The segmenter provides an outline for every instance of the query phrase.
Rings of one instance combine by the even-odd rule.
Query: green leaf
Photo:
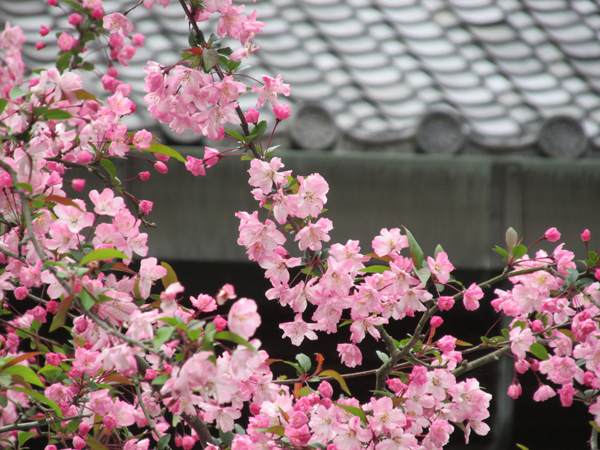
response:
[[[106,159],[101,159],[100,163],[111,177],[111,181],[117,178],[117,173],[115,165],[110,160]]]
[[[523,245],[517,245],[512,249],[512,254],[514,259],[519,259],[523,257],[527,252],[527,247]]]
[[[170,156],[180,161],[185,163],[186,159],[178,152],[172,148],[156,142],[152,142],[149,147],[141,150],[153,153],[157,153]]]
[[[507,244],[508,252],[512,253],[513,248],[517,245],[518,241],[518,235],[516,231],[511,227],[506,231],[505,238],[505,240]]]
[[[302,368],[306,373],[310,371],[312,364],[310,358],[306,355],[301,353],[296,355],[296,359]]]
[[[50,328],[50,332],[52,332],[59,328],[63,326],[66,321],[67,314],[73,300],[73,296],[69,295],[68,297],[64,298],[61,302],[55,315],[52,321]]]
[[[404,226],[409,242],[409,247],[414,264],[417,270],[421,269],[423,263],[424,255],[422,250],[415,239],[410,231]]]
[[[151,384],[154,385],[162,385],[166,383],[170,376],[167,374],[163,374],[161,375],[160,375],[151,381]]]
[[[94,450],[109,450],[106,446],[96,439],[94,438],[90,438],[86,439],[86,444]]]
[[[64,417],[62,412],[60,408],[57,403],[51,400],[38,391],[33,390],[28,394],[30,395],[37,401],[46,405],[52,408],[60,418]]]
[[[243,141],[243,136],[239,133],[233,130],[228,129],[224,129],[225,133],[240,141]]]
[[[35,431],[31,431],[29,432],[22,432],[18,434],[18,439],[19,447],[23,446],[24,443],[31,438],[39,434]]]
[[[305,397],[311,394],[311,389],[307,386],[305,386],[298,391],[298,396],[301,397]]]
[[[319,373],[319,377],[322,377],[329,376],[336,380],[340,385],[343,390],[349,395],[351,395],[351,394],[345,380],[343,378],[339,373],[333,370],[326,370]]]
[[[0,406],[4,408],[8,405],[8,400],[6,396],[1,394],[0,395]]]
[[[359,270],[359,272],[366,273],[382,273],[386,271],[390,271],[391,270],[388,266],[378,265],[372,265]]]
[[[358,416],[365,425],[368,423],[364,412],[361,408],[357,407],[354,407],[337,403],[338,402],[335,402],[336,406],[337,406],[347,411],[356,416]]]
[[[157,445],[157,450],[163,450],[168,447],[169,442],[171,437],[169,434],[164,434],[160,439]]]
[[[161,279],[163,286],[165,290],[172,284],[176,283],[178,280],[177,276],[173,269],[169,264],[165,262],[161,262],[161,266],[165,268],[167,271],[167,275]]]
[[[82,305],[85,311],[89,311],[96,304],[96,300],[94,298],[87,290],[82,288],[81,292],[79,294],[79,298]]]
[[[266,429],[257,429],[262,432],[267,433],[276,434],[280,436],[285,436],[285,429],[284,427],[279,425],[275,425],[270,427]]]
[[[417,271],[417,275],[423,286],[426,286],[427,282],[429,279],[431,275],[429,268],[424,266],[418,270]]]
[[[214,337],[215,340],[226,340],[241,345],[245,346],[249,349],[254,353],[258,354],[258,351],[246,340],[240,336],[231,332],[227,331],[222,331],[215,334]],[[309,362],[310,364],[310,359]]]
[[[73,55],[69,52],[64,52],[57,61],[56,63],[56,67],[61,73],[65,71],[68,67],[71,61],[71,56]]]
[[[169,340],[172,334],[176,327],[170,326],[165,326],[159,328],[156,333],[155,337],[153,341],[153,347],[156,353],[158,352],[161,345],[162,345]]]
[[[14,101],[15,100],[27,94],[18,86],[14,86],[9,92],[9,95],[10,99]]]
[[[91,261],[99,261],[97,260],[107,261],[114,258],[127,259],[129,258],[123,253],[115,249],[103,248],[105,249],[98,249],[94,250],[89,253],[80,261],[79,266],[82,266],[87,263]]]
[[[4,98],[1,98],[0,101],[0,115],[4,111],[8,104],[8,99]]]
[[[69,112],[59,109],[51,109],[42,114],[47,120],[64,120],[69,119],[73,117]]]
[[[529,450],[528,448],[523,445],[517,443],[515,444],[519,449],[524,450]],[[596,423],[592,421],[591,423],[595,423],[594,424]],[[600,432],[600,429],[599,430]]]
[[[214,337],[216,333],[216,327],[214,322],[209,322],[205,327],[203,343],[202,350],[213,351],[214,343]]]
[[[591,421],[589,422],[591,426],[595,429],[596,429],[596,431],[600,432],[600,427],[595,421]]]
[[[13,365],[15,366],[6,367],[0,370],[3,375],[16,375],[20,376],[27,382],[35,385],[40,387],[44,387],[44,385],[41,381],[37,374],[30,368],[25,366],[17,365]]]
[[[509,334],[510,332],[511,331],[506,328],[505,328],[501,330],[502,334],[506,339],[510,339],[510,335]]]
[[[255,126],[251,132],[252,133],[250,134],[255,136],[255,138],[259,138],[265,133],[267,126],[267,122],[263,120],[264,121],[261,121]]]
[[[439,253],[444,252],[444,251],[441,245],[439,244],[438,244],[435,250],[434,255],[434,259],[436,258]]]
[[[542,360],[546,360],[550,358],[549,357],[546,348],[542,345],[538,343],[533,343],[528,351],[538,358]]]
[[[12,187],[16,188],[20,188],[28,191],[31,193],[33,193],[33,189],[31,185],[27,183],[21,182],[19,183],[14,183]]]
[[[385,353],[378,350],[376,350],[376,353],[380,360],[384,363],[385,363],[389,360],[389,356]]]
[[[509,257],[509,253],[504,249],[498,246],[492,249],[492,250],[498,253],[503,256],[504,260],[507,260]]]
[[[202,64],[205,71],[208,72],[218,63],[219,59],[219,55],[216,49],[204,49],[202,56]]]

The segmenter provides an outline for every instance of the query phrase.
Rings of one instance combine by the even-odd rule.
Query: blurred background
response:
[[[261,0],[244,2],[248,14],[256,9],[265,31],[253,41],[261,48],[252,56],[245,74],[253,78],[281,75],[291,87],[289,102],[293,116],[280,124],[272,143],[282,145],[276,152],[297,176],[320,172],[330,184],[326,216],[335,222],[331,243],[359,239],[364,253],[369,253],[371,240],[383,228],[407,226],[428,255],[441,243],[464,281],[482,281],[503,269],[501,257],[490,250],[496,245],[504,246],[504,231],[512,225],[528,245],[538,239],[549,226],[558,228],[566,245],[583,259],[584,248],[578,235],[587,227],[592,233],[591,249],[597,249],[600,235],[600,158],[600,5],[590,0]],[[257,208],[246,183],[248,163],[228,158],[208,170],[207,177],[194,178],[181,165],[169,162],[170,174],[150,183],[133,182],[128,188],[137,197],[155,202],[151,218],[159,227],[148,231],[152,255],[173,264],[189,295],[214,294],[226,281],[235,285],[239,294],[257,299],[263,306],[263,341],[279,343],[272,357],[292,358],[297,349],[280,340],[279,322],[293,320],[263,297],[268,286],[259,267],[247,262],[244,250],[235,243],[239,223],[233,213]],[[491,435],[484,439],[472,439],[476,448],[516,448],[515,442],[533,449],[586,448],[591,417],[581,404],[563,410],[556,398],[537,405],[530,398],[538,383],[530,373],[522,377],[524,396],[516,402],[504,395],[513,375],[510,358],[477,374],[494,397]],[[137,8],[128,16],[148,38],[127,67],[118,67],[122,80],[132,84],[138,112],[127,120],[133,128],[147,127],[183,154],[202,158],[205,145],[225,149],[226,142],[213,142],[188,133],[179,135],[152,120],[143,107],[143,67],[149,59],[165,65],[177,63],[180,51],[188,47],[188,30],[177,1],[167,7]],[[48,6],[44,0],[0,1],[0,20],[22,27],[28,40],[24,53],[28,67],[49,67],[57,51],[52,34],[43,38],[38,35],[42,23],[57,31],[67,23],[60,9]],[[452,333],[472,343],[491,331],[484,327],[496,320],[489,308],[469,314],[459,304],[445,319],[440,335]],[[137,160],[121,165],[122,180],[152,169],[148,163]],[[104,0],[106,13],[126,11],[137,2]],[[327,363],[337,364],[337,356],[320,341],[303,353],[323,352]],[[101,92],[99,76],[87,73],[88,91]],[[206,36],[217,27],[212,21],[201,24]],[[255,97],[242,101],[242,110],[254,106]],[[403,322],[396,331],[398,336],[411,331]],[[33,45],[39,41],[50,45],[38,52]],[[92,62],[102,61],[102,51],[91,55]],[[364,365],[377,366],[375,354]],[[462,447],[460,435],[452,448]]]

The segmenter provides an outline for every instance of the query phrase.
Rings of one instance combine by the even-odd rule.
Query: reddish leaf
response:
[[[27,352],[29,353],[22,354],[16,357],[10,361],[0,368],[0,372],[1,371],[6,368],[14,365],[19,363],[20,362],[28,359],[31,357],[36,356],[42,354],[42,352]]]
[[[300,396],[299,392],[303,385],[302,383],[295,383],[294,385],[294,389],[293,393],[295,398],[297,399],[301,397]]]
[[[183,50],[183,52],[188,52],[193,54],[197,56],[201,56],[203,54],[203,50],[201,48],[193,47],[195,48],[191,48]]]
[[[129,379],[119,374],[115,373],[104,377],[103,381],[106,383],[117,383],[121,384],[134,385]]]
[[[315,372],[314,371],[315,375],[319,374],[321,372],[324,359],[323,355],[319,353],[316,353],[316,361],[318,362],[318,366]]]
[[[138,273],[132,270],[123,263],[121,262],[117,262],[113,265],[111,270],[119,271],[127,273],[131,275],[135,275]]]
[[[335,379],[340,385],[343,390],[349,395],[351,395],[351,394],[345,381],[341,375],[337,372],[333,370],[325,370],[327,371],[320,372],[319,375],[321,377],[325,376],[329,376]]]
[[[371,253],[364,255],[366,257],[378,259],[388,262],[394,261],[392,260],[394,259],[387,255],[381,256],[379,256],[375,253]]]
[[[41,200],[45,201],[43,202],[50,203],[56,203],[61,204],[67,206],[71,206],[75,207],[81,211],[81,212],[85,212],[80,206],[71,199],[67,197],[63,197],[56,195],[49,195]]]
[[[72,303],[73,298],[72,294],[61,301],[58,309],[56,314],[53,319],[50,329],[50,332],[52,332],[59,328],[63,326],[66,321],[67,314],[70,308]]]

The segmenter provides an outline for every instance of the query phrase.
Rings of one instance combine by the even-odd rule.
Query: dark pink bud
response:
[[[583,242],[589,242],[589,241],[591,237],[590,231],[587,229],[586,228],[582,234],[581,233],[581,238]]]
[[[148,171],[144,172],[140,172],[138,176],[140,180],[144,181],[148,180],[150,176],[150,172]]]
[[[69,24],[74,25],[74,26],[77,25],[81,23],[83,19],[82,16],[76,13],[74,13],[70,15],[68,20]]]
[[[561,236],[560,232],[555,228],[554,227],[549,229],[545,232],[544,237],[547,240],[551,242],[555,242],[559,240]]]
[[[147,369],[145,373],[144,378],[147,380],[151,380],[155,379],[158,375],[157,372],[151,369]]]
[[[216,328],[218,332],[223,331],[227,326],[227,320],[222,317],[219,315],[217,315],[214,320],[214,323]]]
[[[331,397],[333,394],[333,389],[330,383],[326,381],[322,381],[319,386],[318,389],[319,394],[323,397]]]
[[[29,293],[29,291],[26,287],[22,286],[21,286],[17,288],[16,288],[14,292],[15,298],[18,300],[22,300],[26,298]]]
[[[42,25],[40,28],[40,32],[39,32],[41,36],[45,36],[49,34],[50,30],[51,30],[50,27],[46,26],[47,25]]]
[[[74,179],[73,181],[72,179],[71,185],[74,190],[78,192],[82,191],[85,185],[86,181],[83,179]]]
[[[154,156],[160,161],[166,162],[168,161],[170,157],[167,155],[162,154],[158,153],[154,153]]]
[[[168,173],[168,169],[166,165],[162,162],[159,161],[155,162],[154,161],[154,166],[157,171],[162,174],[164,174]]]
[[[36,50],[40,50],[44,48],[45,48],[46,45],[41,42],[37,42],[35,45]]]
[[[58,6],[58,1],[56,0],[48,0],[47,2],[49,6]]]
[[[431,327],[436,328],[440,327],[443,323],[443,319],[439,316],[433,316],[430,321],[430,323]]]
[[[438,306],[441,311],[446,311],[451,309],[454,305],[455,301],[453,297],[451,296],[443,296],[438,299]]]
[[[103,18],[104,16],[104,12],[102,8],[95,8],[92,13],[92,17],[97,20],[99,20]]]

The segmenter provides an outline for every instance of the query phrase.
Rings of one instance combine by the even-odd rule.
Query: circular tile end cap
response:
[[[546,120],[540,131],[539,142],[541,148],[544,154],[551,157],[579,157],[583,155],[587,147],[587,139],[584,128],[576,119],[566,116],[556,116]]]
[[[333,116],[326,108],[319,104],[311,103],[307,103],[298,106],[292,116],[293,120],[290,129],[290,137],[297,148],[309,150],[327,150],[333,148],[339,137],[339,131],[335,124]]]
[[[445,111],[432,111],[423,116],[417,128],[416,137],[417,143],[419,147],[423,152],[433,154],[454,154],[459,152],[465,144],[466,138],[460,119],[456,114]]]

